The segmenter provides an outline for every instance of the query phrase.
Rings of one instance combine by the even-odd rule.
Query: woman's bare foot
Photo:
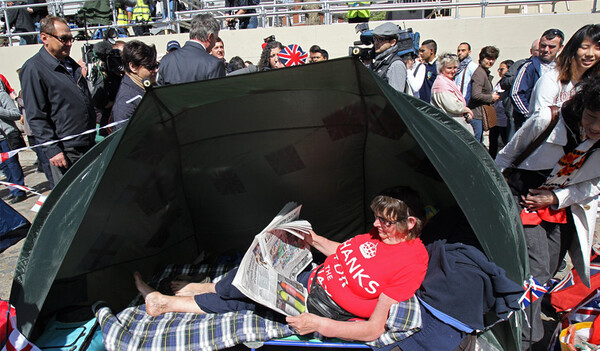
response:
[[[134,272],[134,278],[136,287],[143,297],[145,301],[147,314],[151,316],[158,316],[164,313],[169,312],[167,309],[168,303],[168,297],[164,295],[152,288],[142,280],[141,274],[138,272]]]
[[[215,293],[215,283],[192,283],[188,281],[174,280],[171,283],[171,288],[176,296],[193,296],[206,293]]]

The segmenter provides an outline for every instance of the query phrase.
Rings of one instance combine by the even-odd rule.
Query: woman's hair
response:
[[[419,237],[422,229],[425,216],[424,208],[417,192],[406,186],[400,186],[384,190],[380,195],[374,198],[370,206],[372,211],[376,214],[381,214],[390,220],[397,221],[396,225],[401,229],[406,230],[407,226],[406,221],[409,216],[416,217],[416,224],[409,232],[407,238],[411,240]]]
[[[499,49],[493,46],[486,46],[481,49],[481,50],[479,54],[479,62],[483,61],[484,57],[485,58],[496,60],[498,58],[499,54]]]
[[[454,54],[446,53],[439,56],[438,74],[439,73],[441,73],[443,68],[451,64],[453,64],[458,65],[459,61],[458,60],[458,56]]]
[[[514,61],[510,59],[508,59],[503,61],[500,63],[506,65],[507,69],[510,69],[511,67],[514,63]]]
[[[578,50],[585,39],[589,39],[596,44],[600,43],[600,24],[590,24],[582,27],[570,38],[556,59],[556,68],[559,73],[558,79],[564,84],[570,82],[573,74],[572,69],[572,63],[575,58]],[[584,77],[589,76],[598,75],[600,70],[600,65],[597,63],[585,72]]]
[[[279,48],[283,51],[283,46],[280,42],[276,41],[270,41],[264,48],[261,55],[258,65],[258,69],[261,70],[266,67],[267,68],[271,68],[270,65],[270,60],[269,62],[270,57],[271,49],[275,48]]]
[[[561,110],[565,122],[571,131],[579,131],[579,128],[584,110],[588,109],[592,111],[600,111],[600,75],[583,79],[577,86],[577,91],[574,96],[563,104]]]
[[[231,58],[228,65],[228,71],[231,72],[244,68],[245,68],[245,64],[242,58],[238,56],[235,56]]]
[[[129,63],[136,67],[142,66],[147,67],[154,65],[156,62],[157,54],[155,46],[153,45],[150,46],[138,40],[131,40],[125,44],[122,52],[121,56],[123,63],[124,68],[126,72],[132,73]]]

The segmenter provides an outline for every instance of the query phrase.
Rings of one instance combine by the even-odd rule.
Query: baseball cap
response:
[[[172,40],[168,42],[167,47],[167,51],[169,52],[173,50],[180,49],[181,47],[179,42],[175,40]]]

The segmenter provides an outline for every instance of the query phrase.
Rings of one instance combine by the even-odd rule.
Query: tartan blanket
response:
[[[173,350],[200,350],[207,351],[218,350],[249,342],[263,342],[268,340],[290,336],[293,332],[286,323],[284,316],[270,310],[262,312],[242,311],[217,314],[168,313],[155,317],[147,316],[141,295],[138,295],[126,309],[116,315],[108,307],[98,308],[96,315],[101,327],[105,346],[108,351],[129,351],[140,350],[144,351]],[[386,332],[378,339],[367,344],[375,349],[403,339],[417,332],[421,326],[421,318],[418,300],[414,296],[410,299],[392,306],[386,326]],[[182,274],[191,275],[204,273],[216,282],[228,271],[236,266],[229,264],[213,266],[203,265],[170,265],[148,283],[164,293],[172,277]]]

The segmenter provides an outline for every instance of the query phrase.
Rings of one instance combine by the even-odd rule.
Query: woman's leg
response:
[[[489,129],[489,153],[493,160],[494,159],[495,159],[498,149],[498,145],[499,129],[501,127],[496,126]]]
[[[138,290],[142,295],[146,304],[146,312],[151,316],[158,316],[165,313],[172,312],[200,313],[205,313],[196,303],[193,296],[170,296],[164,295],[152,288],[143,281],[139,272],[135,272],[134,277],[135,283]]]

